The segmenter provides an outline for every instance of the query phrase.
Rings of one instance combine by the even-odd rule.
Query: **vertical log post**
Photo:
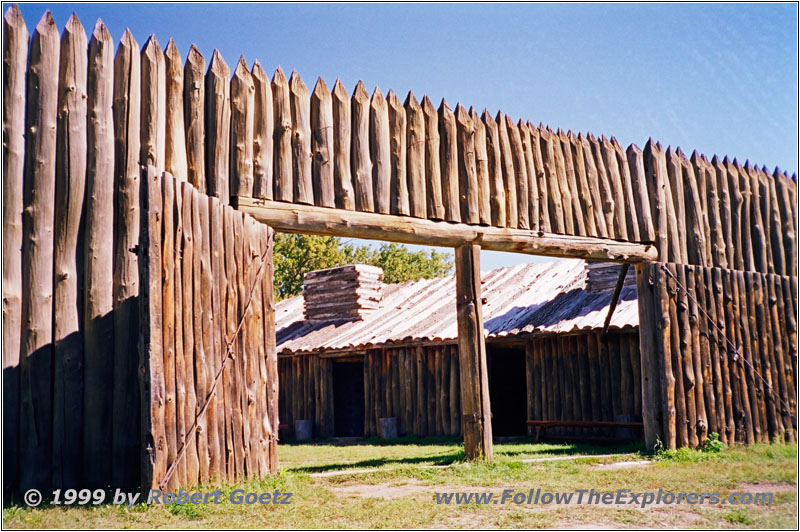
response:
[[[99,20],[89,41],[88,72],[88,117],[87,128],[88,152],[86,186],[85,243],[84,345],[85,383],[87,392],[84,396],[84,480],[88,488],[106,487],[110,481],[112,466],[109,451],[111,435],[113,359],[108,352],[109,346],[113,346],[113,294],[114,142],[112,108],[113,100],[113,45],[110,33]]]
[[[4,491],[10,489],[16,485],[19,468],[18,450],[19,390],[20,384],[19,377],[22,292],[23,191],[25,142],[25,90],[27,57],[29,46],[29,35],[23,18],[16,3],[5,12],[3,23],[3,71],[4,75],[3,92],[3,236],[2,319],[3,345],[3,402],[5,406],[3,418],[3,464],[5,471],[3,482]]]
[[[135,250],[139,240],[139,198],[140,182],[139,173],[140,79],[140,62],[139,45],[127,30],[120,41],[114,64],[114,97],[113,108],[115,135],[114,260],[113,300],[114,340],[114,395],[112,411],[113,426],[112,435],[112,463],[119,465],[112,469],[112,485],[116,487],[134,487],[138,480],[138,448],[139,420],[131,413],[138,411],[137,383],[130,378],[137,372],[138,312],[139,281],[138,260]]]
[[[76,485],[80,480],[80,473],[83,379],[83,340],[80,324],[80,299],[79,288],[83,271],[75,251],[80,247],[80,225],[83,212],[86,170],[86,117],[87,41],[85,30],[74,13],[67,23],[61,40],[56,167],[55,219],[61,221],[55,226],[53,344],[54,356],[53,379],[53,487],[66,487]],[[5,407],[6,416],[17,403],[11,400]]]
[[[484,459],[491,462],[492,458],[492,432],[489,396],[488,377],[481,305],[480,246],[474,245],[465,245],[456,248],[455,255],[460,379],[463,420],[462,424],[465,442],[465,455],[468,460]]]

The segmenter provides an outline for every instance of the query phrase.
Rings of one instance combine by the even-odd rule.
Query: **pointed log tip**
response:
[[[65,33],[69,33],[79,31],[84,31],[83,25],[74,11],[70,16],[65,25],[64,30]]]
[[[14,3],[9,6],[4,15],[4,21],[11,26],[24,26],[25,22],[18,5]]]
[[[138,44],[135,39],[130,29],[126,27],[120,40],[120,46],[128,48],[138,48]]]
[[[334,84],[332,91],[332,95],[336,96],[339,99],[344,101],[344,100],[348,99],[348,93],[345,87],[340,78],[337,78]]]
[[[419,108],[419,104],[414,94],[413,95],[413,91],[409,91],[404,102],[404,106],[410,107],[413,108]]]
[[[107,27],[102,20],[98,18],[92,32],[92,39],[100,41],[109,42],[112,40],[111,34]]]
[[[157,38],[155,34],[151,34],[145,43],[143,52],[146,54],[155,54],[162,53]]]
[[[47,33],[54,33],[58,34],[58,30],[51,12],[48,8],[40,19],[35,28],[35,32],[40,34]]]
[[[238,60],[232,77],[247,80],[251,80],[251,75],[244,56],[240,56]]]
[[[187,55],[186,64],[191,65],[203,65],[204,61],[204,57],[203,56],[196,45],[192,44]]]
[[[176,44],[173,38],[170,38],[164,52],[166,57],[173,59],[180,60],[180,53]]]
[[[305,84],[302,79],[299,75],[294,69],[289,80],[290,89],[294,94],[308,95],[308,90]]]
[[[284,72],[281,66],[278,65],[273,75],[272,84],[288,85],[287,80]]]
[[[364,84],[362,80],[359,80],[354,88],[352,95],[354,99],[365,101],[369,99],[369,95]]]
[[[313,91],[313,95],[317,97],[317,98],[321,98],[329,96],[330,92],[323,78],[319,76],[316,81]]]
[[[218,49],[214,49],[209,67],[209,71],[219,76],[227,78],[229,72],[229,68],[226,62],[222,56]]]
[[[385,98],[382,92],[378,86],[376,86],[372,94],[371,99],[373,103],[377,103],[379,104],[385,102]]]
[[[625,153],[630,153],[639,154],[643,151],[634,143],[631,143],[627,149]]]

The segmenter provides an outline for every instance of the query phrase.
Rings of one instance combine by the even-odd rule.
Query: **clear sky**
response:
[[[378,84],[384,93],[391,88],[403,98],[410,88],[419,98],[427,93],[435,103],[444,97],[452,106],[458,102],[562,128],[616,136],[624,146],[636,142],[641,148],[649,137],[691,151],[730,156],[794,173],[798,166],[797,5],[787,4],[237,4],[20,4],[30,30],[48,7],[61,28],[74,10],[89,32],[99,16],[117,40],[128,26],[141,46],[152,32],[163,46],[172,36],[183,55],[194,42],[208,59],[216,47],[231,65],[243,54],[250,65],[257,58],[268,71],[280,64],[287,73],[295,68],[311,88],[319,75],[331,86],[338,76],[350,91],[361,78],[370,91]],[[517,254],[483,253],[483,269],[530,260]]]

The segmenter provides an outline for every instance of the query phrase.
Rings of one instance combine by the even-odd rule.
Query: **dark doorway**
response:
[[[359,437],[364,435],[364,410],[365,406],[364,391],[364,362],[342,361],[333,361],[334,420],[334,432],[336,437]]]
[[[493,436],[524,436],[527,432],[527,404],[525,351],[523,347],[503,347],[487,345],[487,363],[492,419],[492,428]]]

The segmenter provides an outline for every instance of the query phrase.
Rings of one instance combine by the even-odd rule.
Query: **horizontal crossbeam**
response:
[[[590,237],[563,235],[521,229],[501,228],[453,223],[402,216],[345,210],[242,197],[234,198],[234,205],[254,218],[280,232],[299,233],[369,239],[423,245],[446,247],[456,247],[467,244],[481,245],[481,249],[565,258],[575,258],[630,263],[637,263],[657,260],[657,250],[653,245]]]

